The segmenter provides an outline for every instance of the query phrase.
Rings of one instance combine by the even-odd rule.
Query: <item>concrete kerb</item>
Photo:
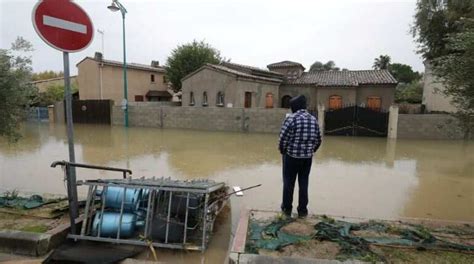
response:
[[[12,230],[0,230],[0,251],[7,253],[23,255],[34,256],[40,256],[45,254],[48,252],[49,244],[52,235],[48,234],[43,234],[27,232]]]
[[[43,256],[51,250],[59,246],[66,239],[70,229],[70,224],[62,224],[44,233],[36,233],[13,230],[0,230],[0,252],[12,254],[24,255],[37,257],[38,256]],[[75,220],[78,227],[83,222],[81,217]]]

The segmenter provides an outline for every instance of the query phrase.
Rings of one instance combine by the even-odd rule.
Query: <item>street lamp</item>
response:
[[[117,0],[112,0],[112,4],[107,8],[113,12],[120,11],[122,15],[123,23],[123,72],[124,94],[124,99],[122,103],[122,108],[124,111],[124,119],[125,127],[128,127],[129,124],[128,119],[128,96],[127,75],[126,53],[125,31],[125,15],[127,12],[126,8]]]

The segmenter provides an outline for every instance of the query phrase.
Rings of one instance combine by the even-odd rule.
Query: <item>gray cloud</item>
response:
[[[158,0],[154,1],[134,0],[122,0],[129,12],[126,17],[127,39],[127,57],[129,62],[148,63],[152,60],[158,60],[163,64],[173,48],[180,44],[195,40],[204,40],[220,50],[223,56],[235,62],[263,67],[270,63],[286,59],[300,62],[308,68],[316,60],[324,61],[334,60],[338,66],[353,69],[371,69],[374,58],[382,54],[390,55],[393,61],[409,64],[419,71],[423,71],[422,59],[416,52],[416,44],[409,32],[409,26],[412,21],[416,1],[351,0],[321,1],[238,0]],[[46,45],[36,34],[31,23],[31,12],[36,0],[0,0],[0,46],[7,49],[13,40],[20,35],[31,41],[36,49],[33,55],[34,71],[51,70],[62,70],[62,57],[60,53]],[[105,31],[105,57],[109,59],[122,60],[122,41],[121,16],[117,13],[112,13],[106,8],[111,1],[96,1],[77,1],[90,15],[95,27]],[[86,56],[91,56],[102,48],[100,34],[95,34],[93,42],[86,50],[71,55],[72,66]],[[75,73],[77,68],[72,67],[70,72]]]

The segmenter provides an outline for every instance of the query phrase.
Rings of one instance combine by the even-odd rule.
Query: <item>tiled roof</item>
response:
[[[147,71],[162,72],[162,73],[166,72],[165,68],[160,66],[156,67],[153,67],[150,65],[135,63],[127,63],[127,68],[130,69],[144,70]],[[119,67],[123,67],[123,62],[119,61],[109,60],[101,59],[103,60],[98,60],[92,57],[86,57],[78,63],[75,65],[78,65],[84,61],[84,60],[89,59],[93,60],[97,62],[101,62],[105,65]]]
[[[203,67],[209,67],[217,70],[222,71],[233,74],[240,77],[251,79],[261,80],[266,81],[282,83],[282,79],[276,78],[264,77],[251,74],[250,74],[246,72],[236,70],[222,65],[207,64]]]
[[[281,73],[275,72],[260,68],[247,65],[240,64],[231,62],[222,62],[221,65],[230,68],[240,71],[247,72],[251,74],[254,73],[258,74],[260,73],[266,75],[272,75],[276,77],[281,77],[282,79],[283,75]]]
[[[303,68],[304,69],[306,68],[301,64],[297,62],[289,61],[285,60],[287,61],[283,61],[275,63],[274,63],[267,65],[267,68],[271,69],[272,68],[276,68],[289,67],[298,66]]]
[[[357,86],[361,84],[398,84],[397,80],[386,70],[361,70],[359,71],[326,71],[310,72],[304,73],[298,78],[294,80],[289,80],[287,84],[310,84],[320,86]]]

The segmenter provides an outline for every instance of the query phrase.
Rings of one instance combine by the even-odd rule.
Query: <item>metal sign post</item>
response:
[[[32,22],[35,30],[43,41],[50,46],[63,52],[64,72],[65,96],[67,127],[69,158],[70,162],[75,163],[75,156],[73,134],[72,97],[70,83],[69,60],[69,53],[83,50],[90,44],[93,38],[94,31],[92,22],[89,16],[81,7],[70,0],[40,0],[34,7],[32,13]],[[76,180],[76,172],[74,167],[66,166],[66,175],[69,203],[70,218],[74,219],[78,217],[78,208]],[[72,230],[76,229],[73,223]]]
[[[75,163],[74,136],[73,133],[72,101],[72,97],[70,85],[69,59],[69,52],[63,52],[64,73],[65,95],[67,127],[68,146],[69,152],[69,160],[71,163]],[[67,183],[68,195],[73,199],[70,199],[70,212],[74,218],[78,217],[77,192],[77,188],[75,187],[76,179],[76,172],[75,167],[67,166],[66,169],[69,170],[68,176],[69,176]]]

